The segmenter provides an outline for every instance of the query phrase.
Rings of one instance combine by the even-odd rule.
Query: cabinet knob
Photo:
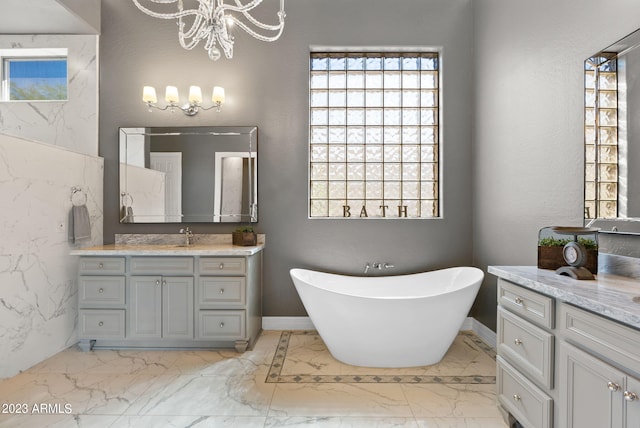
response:
[[[97,291],[101,294],[105,291],[103,290],[105,289],[101,288]]]
[[[156,280],[156,286],[159,286],[160,284],[160,280],[158,280],[160,279]]]
[[[520,297],[516,297],[514,300],[514,301],[516,304],[521,305],[523,303],[523,299]]]
[[[621,386],[616,383],[611,381],[610,380],[607,384],[608,389],[613,392],[615,392],[619,390]]]
[[[514,340],[514,344],[519,346],[520,345],[524,342],[518,338],[517,338]]]
[[[100,269],[103,269],[104,266],[102,262],[98,264],[98,268]]]
[[[636,393],[628,391],[624,391],[624,399],[629,402],[634,401],[638,399],[638,395]]]
[[[224,288],[221,288],[219,292],[221,295],[224,294],[225,291]]]
[[[224,268],[224,263],[220,263],[219,268],[221,270],[225,269]]]
[[[163,280],[162,283],[162,285],[166,286],[167,283],[166,280]]]
[[[98,326],[102,327],[104,324],[101,320],[98,324]]]
[[[514,393],[513,398],[515,401],[519,401],[521,400],[521,396],[517,394],[515,394]]]
[[[224,324],[225,326],[224,322],[221,322],[219,325],[220,328],[224,328]]]

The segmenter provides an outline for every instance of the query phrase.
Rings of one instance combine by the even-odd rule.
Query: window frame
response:
[[[309,95],[308,104],[309,120],[307,128],[308,133],[307,144],[308,153],[307,166],[308,175],[307,180],[307,205],[308,219],[317,220],[434,220],[444,219],[443,174],[443,131],[444,127],[443,116],[443,47],[435,47],[350,47],[320,46],[312,45],[309,50],[309,66],[308,87]],[[436,159],[434,168],[435,176],[434,190],[435,194],[433,200],[437,207],[435,216],[403,216],[399,214],[395,216],[383,216],[379,213],[367,213],[366,217],[362,215],[361,207],[351,207],[350,216],[331,215],[329,211],[326,216],[312,215],[312,121],[312,90],[311,83],[312,71],[311,62],[313,55],[318,53],[351,55],[356,53],[369,54],[380,54],[381,58],[386,54],[392,55],[425,54],[434,54],[437,58],[437,98],[436,103],[437,117],[435,137],[437,142],[435,146],[434,158]],[[419,204],[424,200],[421,195],[417,195]],[[418,109],[427,108],[421,104]],[[366,175],[362,182],[367,183]],[[404,178],[400,178],[400,183],[404,182]],[[397,207],[389,207],[389,210],[393,210]],[[422,147],[420,142],[417,147]],[[405,163],[400,161],[401,165]]]
[[[66,102],[69,100],[69,69],[68,48],[16,48],[14,49],[0,49],[0,102],[5,103],[37,103]],[[19,60],[22,59],[46,60],[65,59],[67,69],[66,78],[66,99],[32,99],[28,100],[18,99],[10,99],[9,79],[6,75],[6,62],[15,59]]]

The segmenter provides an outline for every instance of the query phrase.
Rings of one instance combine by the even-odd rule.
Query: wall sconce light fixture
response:
[[[179,105],[179,95],[177,87],[173,86],[166,86],[165,98],[166,106],[161,106],[157,105],[157,95],[154,87],[150,86],[144,86],[143,91],[143,102],[145,102],[151,112],[151,108],[174,111],[178,109],[188,116],[194,116],[201,110],[209,110],[215,107],[217,112],[221,112],[221,106],[225,101],[225,89],[219,86],[214,87],[211,99],[214,104],[207,107],[201,105],[202,101],[202,92],[200,86],[190,86],[188,103],[183,105]]]

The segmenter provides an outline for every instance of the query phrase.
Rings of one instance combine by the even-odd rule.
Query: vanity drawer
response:
[[[80,275],[104,275],[125,274],[125,257],[80,257],[79,264],[79,271]]]
[[[194,261],[193,257],[131,257],[130,264],[130,270],[131,274],[138,275],[193,275],[194,267]]]
[[[245,338],[245,311],[221,310],[222,311],[210,310],[201,310],[198,315],[199,323],[198,339],[219,340],[236,340]]]
[[[558,332],[564,336],[568,341],[581,346],[601,355],[606,355],[609,359],[640,374],[640,331],[622,325],[614,321],[590,313],[565,303],[559,303],[559,327]]]
[[[496,377],[498,400],[503,408],[509,412],[525,427],[538,428],[548,428],[552,426],[552,412],[553,400],[503,359],[499,355],[497,358],[497,379]]]
[[[537,324],[550,329],[554,328],[554,299],[527,289],[499,278],[498,283],[498,301],[499,305],[503,306],[522,317]]]
[[[97,304],[105,305],[109,304],[116,305],[125,305],[125,283],[126,281],[124,276],[81,276],[79,279],[79,301],[80,305]]]
[[[241,257],[221,258],[223,257],[201,257],[199,260],[199,271],[201,275],[244,275],[246,271],[246,265],[245,258]]]
[[[532,379],[552,390],[553,382],[554,340],[554,336],[504,309],[499,306],[498,311],[498,334],[497,338],[499,354],[518,367]]]
[[[219,306],[224,305],[243,306],[245,303],[245,288],[246,281],[244,277],[211,277],[201,276],[199,280],[199,291],[198,297],[200,305],[212,305]]]
[[[96,339],[103,338],[125,338],[125,310],[91,309],[81,309],[79,312],[80,323],[79,332],[79,337],[84,338]]]

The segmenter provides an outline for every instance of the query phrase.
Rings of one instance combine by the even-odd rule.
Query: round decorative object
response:
[[[563,257],[567,264],[574,267],[581,267],[585,265],[587,260],[587,251],[585,247],[581,244],[577,242],[573,241],[566,244],[563,249]]]

